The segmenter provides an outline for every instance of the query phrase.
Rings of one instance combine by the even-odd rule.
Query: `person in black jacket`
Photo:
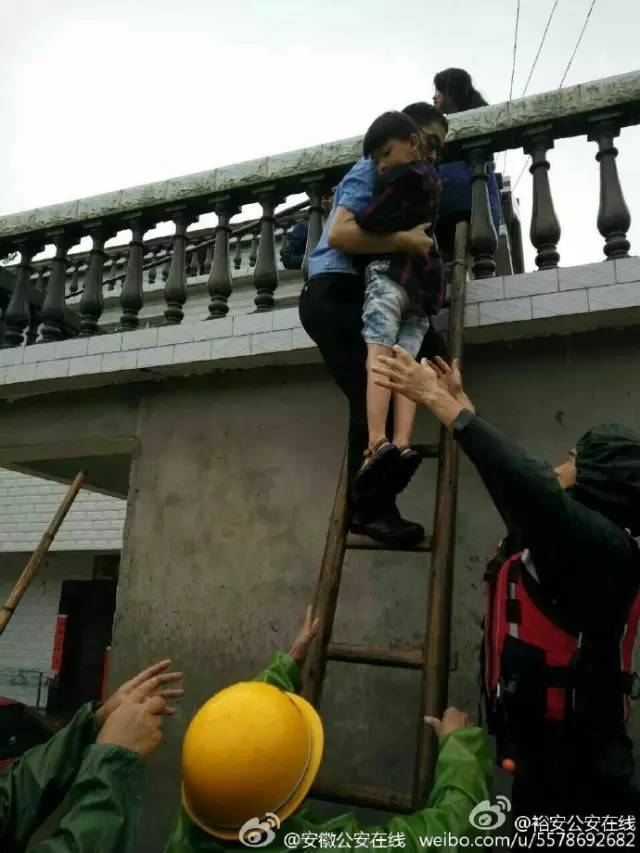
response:
[[[632,787],[633,765],[632,745],[624,727],[635,676],[626,686],[621,658],[623,647],[633,642],[640,584],[640,558],[636,539],[640,534],[640,434],[615,424],[592,428],[579,441],[567,460],[555,469],[533,459],[503,434],[475,414],[474,406],[464,392],[458,365],[418,363],[401,351],[392,358],[382,358],[375,370],[383,386],[429,408],[448,429],[477,469],[507,527],[508,554],[516,555],[525,548],[537,577],[526,582],[536,592],[540,609],[554,621],[563,620],[579,640],[574,669],[566,686],[572,699],[562,720],[543,719],[519,704],[508,722],[517,755],[513,792],[514,812],[531,815],[638,814],[638,796]],[[535,684],[524,684],[530,692]]]
[[[394,345],[399,344],[414,357],[418,354],[430,325],[430,315],[437,313],[442,302],[444,286],[444,271],[440,255],[432,245],[430,253],[388,253],[366,258],[362,335],[367,347],[367,407],[368,443],[362,466],[354,481],[355,500],[379,501],[380,496],[395,496],[405,488],[422,460],[410,444],[415,414],[415,403],[400,395],[393,399],[393,434],[387,432],[391,395],[375,383],[371,368],[380,354],[390,354]],[[440,182],[434,163],[440,143],[439,139],[424,136],[412,118],[402,112],[386,112],[377,118],[368,129],[363,142],[363,156],[371,158],[376,168],[374,195],[362,213],[356,217],[359,226],[366,232],[389,234],[427,224],[431,233],[437,217]],[[351,525],[354,532],[367,532],[356,523]]]

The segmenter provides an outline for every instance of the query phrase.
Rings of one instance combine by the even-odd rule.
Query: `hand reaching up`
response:
[[[311,604],[306,610],[304,622],[289,652],[289,656],[301,667],[305,662],[311,642],[317,634],[320,628],[320,622],[318,618],[313,618],[312,608]]]
[[[95,713],[96,724],[99,729],[104,725],[109,715],[119,708],[124,701],[133,698],[139,701],[150,697],[154,694],[165,699],[179,698],[184,692],[181,687],[173,686],[182,680],[182,673],[169,671],[171,666],[171,660],[165,659],[148,667],[118,688]],[[165,704],[160,714],[171,715],[175,713],[175,709]]]

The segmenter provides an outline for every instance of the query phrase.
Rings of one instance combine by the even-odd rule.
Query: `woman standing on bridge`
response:
[[[443,185],[438,222],[436,233],[440,250],[447,261],[453,257],[456,224],[461,221],[470,221],[472,204],[472,169],[463,161],[440,163],[439,170]],[[450,115],[486,106],[487,102],[474,87],[471,76],[464,69],[450,68],[436,74],[434,80],[435,93],[433,99],[434,105],[445,114]],[[494,227],[498,232],[502,219],[500,192],[495,173],[495,166],[493,161],[487,163],[489,200]]]

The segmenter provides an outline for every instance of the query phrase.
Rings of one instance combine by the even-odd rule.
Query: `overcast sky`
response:
[[[379,112],[431,97],[433,73],[451,65],[466,67],[489,102],[505,101],[509,96],[516,0],[405,0],[397,5],[386,0],[41,0],[1,0],[0,63],[0,215],[360,134]],[[601,259],[602,242],[595,225],[599,187],[594,144],[582,139],[560,142],[550,155],[552,189],[563,231],[560,247],[563,265]],[[623,73],[639,66],[640,3],[636,0],[599,0],[565,85]],[[560,0],[528,95],[558,87],[591,0]],[[522,0],[514,95],[520,97],[554,0]],[[625,130],[619,140],[621,181],[635,221],[631,231],[632,249],[640,252],[640,130]],[[518,187],[526,234],[529,228],[530,177],[526,174]],[[506,171],[517,177],[524,161],[520,153],[510,152]]]

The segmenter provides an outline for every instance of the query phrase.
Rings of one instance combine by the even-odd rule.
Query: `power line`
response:
[[[515,183],[512,188],[511,192],[514,193],[520,181],[528,167],[531,161],[531,157],[527,156],[523,167]]]
[[[520,13],[520,0],[517,0],[516,11],[516,16],[513,48],[512,63],[510,86],[509,93],[509,103],[512,101],[516,62]],[[505,150],[503,166],[503,173],[506,171],[507,155],[509,151]]]
[[[562,88],[563,85],[570,70],[588,25],[591,15],[596,4],[597,0],[592,0],[590,7],[588,11],[573,52],[562,77],[558,89]],[[532,158],[528,157],[511,191],[514,192],[518,185]]]
[[[590,18],[597,1],[598,0],[592,0],[592,2],[588,12],[583,26],[576,44],[575,48],[564,73],[558,88],[561,88],[568,74],[576,55],[587,27]]]
[[[559,3],[559,0],[555,0],[548,19],[535,57],[531,67],[529,75],[522,93],[521,97],[525,96],[542,51],[552,20]]]
[[[511,76],[509,96],[509,101],[512,100],[515,72],[517,54],[518,32],[519,28],[520,8],[520,0],[517,0],[516,17],[514,39],[513,52]]]

